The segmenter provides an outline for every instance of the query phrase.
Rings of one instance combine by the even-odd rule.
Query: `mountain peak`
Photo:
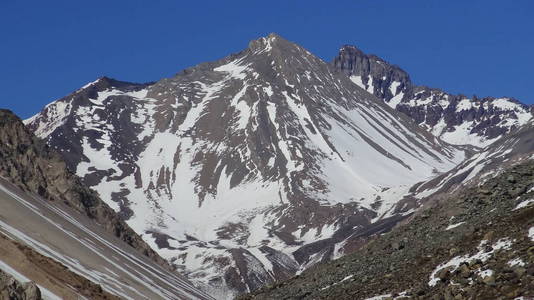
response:
[[[171,259],[188,272],[197,273],[197,283],[208,285],[219,282],[231,291],[251,290],[276,278],[292,275],[302,266],[323,255],[304,245],[316,240],[329,239],[337,228],[360,228],[353,221],[365,225],[393,209],[388,202],[378,202],[390,188],[402,190],[440,170],[449,170],[464,154],[445,145],[446,150],[428,134],[402,118],[371,95],[356,86],[326,63],[303,48],[274,33],[250,42],[249,48],[220,60],[199,65],[171,78],[161,80],[140,93],[122,90],[100,92],[96,95],[80,93],[79,104],[64,110],[49,108],[31,120],[31,127],[68,159],[70,166],[131,224],[151,242]],[[343,240],[325,240],[333,249]],[[379,126],[379,122],[401,124],[390,128]],[[209,224],[197,223],[204,216],[210,216]],[[294,257],[297,245],[305,247]],[[384,161],[379,167],[372,165],[376,161]],[[213,262],[196,265],[195,261]],[[106,187],[113,184],[116,190]]]
[[[265,37],[262,37],[258,39],[254,40],[249,43],[249,49],[257,53],[270,52],[274,49],[278,51],[282,51],[290,49],[300,48],[298,45],[282,37],[276,33],[271,33]]]
[[[398,66],[389,63],[378,56],[365,53],[353,45],[343,45],[333,62],[334,67],[340,72],[346,75],[356,84],[384,101],[391,107],[409,116],[417,123],[427,128],[431,133],[452,144],[471,145],[478,147],[484,147],[491,143],[510,130],[524,123],[533,116],[527,106],[514,99],[506,98],[488,98],[480,99],[475,96],[471,98],[461,94],[453,95],[439,89],[416,85],[412,83],[408,74]]]
[[[109,88],[113,86],[116,81],[116,80],[113,79],[105,76],[100,76],[102,77],[99,77],[95,80],[86,84],[77,90],[77,92],[86,91],[84,90],[96,88],[98,90],[104,90]]]
[[[141,89],[145,87],[153,84],[153,82],[143,83],[136,83],[117,80],[110,77],[105,76],[101,76],[94,81],[88,83],[78,89],[75,93],[81,93],[79,92],[89,93],[93,96],[95,96],[94,93],[100,92],[111,89],[117,89],[126,91],[137,90]]]
[[[346,44],[340,47],[338,55],[334,60],[335,67],[344,73],[350,76],[354,75],[367,77],[368,76],[378,76],[381,78],[393,72],[396,80],[407,84],[410,82],[409,75],[403,70],[397,66],[389,63],[376,55],[365,53],[354,45]]]
[[[4,124],[12,122],[17,122],[21,120],[10,110],[6,109],[1,109],[0,107],[0,124]]]
[[[365,55],[362,50],[353,45],[347,44],[340,46],[339,52],[340,56],[342,53],[348,53],[358,55]]]
[[[271,33],[266,37],[270,39],[282,38],[280,35],[274,32]]]

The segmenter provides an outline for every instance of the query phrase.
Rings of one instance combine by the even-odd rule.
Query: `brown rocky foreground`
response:
[[[79,295],[83,296],[90,299],[121,299],[103,290],[101,286],[93,283],[85,278],[71,271],[63,265],[52,259],[42,255],[31,248],[0,233],[0,259],[5,263],[23,275],[33,280],[33,282],[45,288],[62,299],[73,300],[79,299]],[[41,299],[41,293],[35,284],[14,283],[13,280],[5,279],[6,285],[0,285],[0,299],[12,299],[8,297],[20,297],[14,299]],[[7,278],[11,277],[5,272],[2,277]]]

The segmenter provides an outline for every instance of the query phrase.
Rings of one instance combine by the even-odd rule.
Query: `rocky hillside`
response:
[[[354,46],[347,45],[340,48],[338,56],[334,59],[333,64],[337,70],[347,75],[356,84],[384,101],[391,107],[403,113],[444,141],[456,145],[470,145],[478,147],[484,147],[492,143],[505,134],[529,121],[532,117],[532,108],[512,98],[481,98],[450,94],[439,89],[416,85],[410,79],[409,75],[399,67],[391,64],[376,56],[366,54]]]
[[[534,294],[534,161],[527,160],[508,169],[497,176],[436,203],[422,211],[405,224],[396,228],[389,233],[378,236],[371,242],[356,252],[334,261],[315,267],[287,281],[274,284],[255,293],[241,297],[241,299],[531,299]]]
[[[245,50],[214,62],[206,63],[185,70],[172,77],[148,84],[133,84],[102,78],[46,106],[40,113],[25,121],[29,128],[66,158],[68,167],[98,192],[104,201],[116,211],[158,252],[219,298],[256,289],[274,280],[287,278],[315,263],[337,257],[361,245],[370,234],[386,230],[413,212],[416,202],[406,202],[397,209],[397,202],[414,184],[451,169],[466,157],[463,151],[442,142],[367,92],[305,49],[273,34],[251,42]]]
[[[103,290],[101,286],[75,273],[56,261],[39,253],[30,247],[14,240],[0,233],[0,299],[10,299],[31,300],[35,299],[54,300],[59,298],[64,299],[79,299],[84,296],[89,299],[110,300],[119,300],[121,298]],[[39,282],[32,281],[32,279],[36,280]],[[22,273],[28,274],[28,277]]]
[[[58,201],[66,204],[92,219],[125,242],[161,265],[168,266],[166,262],[143,241],[141,237],[137,234],[105,203],[99,198],[97,193],[83,185],[78,177],[69,171],[61,156],[54,151],[50,150],[48,146],[37,138],[28,130],[20,119],[8,110],[0,110],[0,176],[15,184],[23,190],[40,196],[51,201]]]
[[[129,299],[188,299],[213,299],[196,288],[176,272],[165,269],[103,228],[93,220],[60,201],[49,201],[22,190],[0,177],[0,269],[19,278],[24,282],[33,281],[39,286],[44,299]]]

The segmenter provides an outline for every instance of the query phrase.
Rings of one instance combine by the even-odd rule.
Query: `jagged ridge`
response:
[[[414,84],[407,73],[397,66],[393,65],[374,55],[367,55],[355,46],[345,45],[340,50],[332,63],[337,70],[348,76],[355,83],[386,102],[389,106],[405,114],[436,136],[449,143],[457,145],[470,145],[478,147],[484,147],[494,142],[499,138],[529,121],[532,117],[532,108],[512,98],[495,98],[489,97],[480,99],[475,96],[454,95],[435,88],[431,88]]]

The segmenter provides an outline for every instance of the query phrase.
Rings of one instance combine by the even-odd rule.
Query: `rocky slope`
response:
[[[170,265],[155,252],[106,204],[98,197],[97,193],[83,185],[78,177],[69,171],[59,155],[34,136],[17,117],[7,110],[0,110],[0,268],[51,288],[54,292],[43,293],[44,299],[57,299],[59,294],[64,299],[77,299],[81,296],[93,299],[141,298],[156,299],[211,299],[208,295],[199,291],[185,279],[172,271]]]
[[[406,197],[414,197],[420,199],[438,198],[462,189],[468,186],[479,184],[483,181],[498,175],[508,167],[526,160],[534,158],[534,141],[531,136],[534,136],[534,122],[531,120],[526,124],[514,130],[486,148],[468,159],[449,171],[439,175],[432,179],[413,187],[410,192]]]
[[[301,47],[273,34],[250,43],[247,49],[218,61],[199,65],[169,78],[148,84],[133,84],[102,78],[46,106],[40,113],[25,121],[28,127],[64,157],[70,169],[96,190],[105,201],[161,255],[186,272],[193,280],[222,297],[253,290],[276,279],[284,279],[320,261],[331,259],[360,246],[371,234],[387,230],[414,211],[417,202],[404,201],[400,207],[396,202],[416,183],[452,168],[465,158],[463,151],[445,144],[353,83],[345,76]]]
[[[5,276],[0,286],[0,290],[5,290],[12,298],[3,295],[0,299],[34,299],[55,300],[59,298],[64,299],[80,299],[80,297],[86,297],[90,299],[115,300],[119,300],[120,298],[103,290],[101,286],[75,273],[56,261],[41,254],[25,244],[16,241],[1,233],[0,234],[0,276]]]
[[[133,231],[110,207],[99,198],[97,193],[83,185],[79,178],[67,169],[66,164],[60,156],[32,134],[25,126],[21,120],[10,111],[0,109],[0,175],[25,191],[36,194],[51,201],[63,202],[95,221],[131,246],[160,264],[166,266],[166,262],[145,243],[140,236]]]
[[[462,95],[455,95],[433,88],[415,85],[406,72],[397,66],[393,65],[374,55],[366,54],[354,46],[346,45],[341,48],[333,63],[337,70],[347,75],[356,84],[381,99],[391,107],[407,115],[436,136],[449,143],[457,145],[470,145],[478,147],[484,147],[496,141],[499,137],[524,124],[532,118],[532,109],[516,100],[511,98],[485,98],[469,97]]]
[[[389,233],[379,236],[359,250],[338,260],[317,266],[287,281],[274,284],[255,293],[241,297],[241,299],[531,299],[534,295],[534,161],[529,159],[517,164],[480,185],[471,187],[441,201],[437,202],[411,219],[406,225],[399,226]]]
[[[90,219],[62,202],[52,202],[22,191],[4,179],[0,179],[0,268],[11,274],[15,274],[25,281],[34,281],[39,285],[43,298],[52,300],[61,299],[171,299],[212,299],[176,273],[165,269],[117,238]]]

